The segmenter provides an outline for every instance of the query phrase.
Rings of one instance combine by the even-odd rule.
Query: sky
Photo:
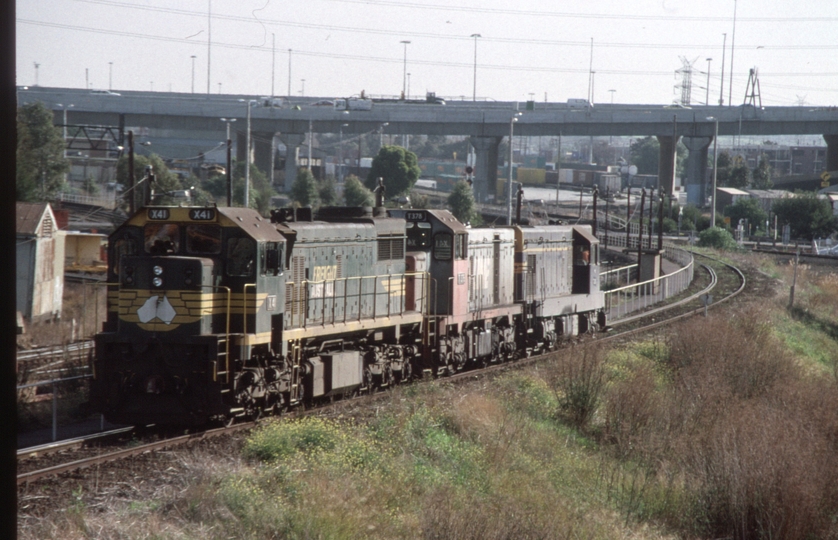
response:
[[[838,106],[838,12],[836,0],[648,0],[626,1],[467,0],[17,0],[16,42],[17,84],[112,90],[142,90],[259,95],[297,96],[344,97],[360,94],[395,97],[408,88],[410,97],[423,97],[427,91],[452,99],[560,102],[592,96],[594,103],[667,104],[681,100],[684,65],[692,71],[690,103],[742,103],[749,92],[749,71],[757,67],[759,96],[764,106]]]

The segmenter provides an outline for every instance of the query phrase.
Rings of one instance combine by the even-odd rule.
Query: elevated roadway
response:
[[[135,126],[186,133],[212,133],[221,141],[225,128],[218,118],[237,118],[239,126],[244,127],[250,102],[251,131],[257,141],[270,141],[278,135],[293,157],[310,129],[317,133],[337,133],[345,123],[344,134],[360,134],[380,129],[385,122],[387,134],[468,135],[477,154],[475,194],[479,202],[485,201],[494,190],[497,178],[498,146],[502,139],[509,136],[513,115],[518,112],[513,134],[525,136],[656,136],[661,144],[659,176],[665,190],[671,194],[674,181],[676,142],[683,137],[690,154],[687,185],[690,196],[702,197],[708,150],[715,134],[717,118],[719,135],[773,136],[822,134],[828,144],[826,170],[838,170],[838,107],[808,107],[700,106],[688,107],[649,105],[597,104],[593,106],[533,102],[531,110],[524,110],[523,103],[483,101],[449,101],[445,104],[378,101],[368,110],[340,111],[329,105],[316,105],[329,100],[315,97],[289,100],[246,95],[198,94],[124,91],[119,93],[65,88],[19,87],[18,104],[40,101],[56,112],[56,124],[62,124],[65,106],[74,105],[67,112],[67,123],[77,125]],[[272,154],[272,144],[256,142],[256,163],[262,167]],[[293,158],[286,162],[286,177],[294,177],[297,165]],[[244,144],[238,144],[240,160],[244,158]]]

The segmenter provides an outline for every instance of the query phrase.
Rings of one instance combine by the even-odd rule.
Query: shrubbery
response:
[[[736,242],[728,231],[719,227],[710,227],[710,228],[703,230],[699,233],[699,240],[698,245],[704,247],[709,247],[721,250],[730,250],[735,249],[738,247]]]

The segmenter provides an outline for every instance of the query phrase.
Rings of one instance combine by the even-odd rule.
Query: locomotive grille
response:
[[[388,238],[379,238],[377,242],[378,244],[378,261],[404,259],[404,240],[402,237]]]

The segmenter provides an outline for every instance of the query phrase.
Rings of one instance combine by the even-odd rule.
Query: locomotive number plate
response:
[[[190,209],[189,214],[190,219],[196,221],[211,221],[215,219],[215,210],[213,209],[201,208],[203,209]]]
[[[165,208],[152,208],[148,210],[148,220],[168,220],[170,216],[169,209]]]
[[[411,212],[406,212],[405,217],[406,221],[426,221],[426,216],[424,212],[416,211]]]

